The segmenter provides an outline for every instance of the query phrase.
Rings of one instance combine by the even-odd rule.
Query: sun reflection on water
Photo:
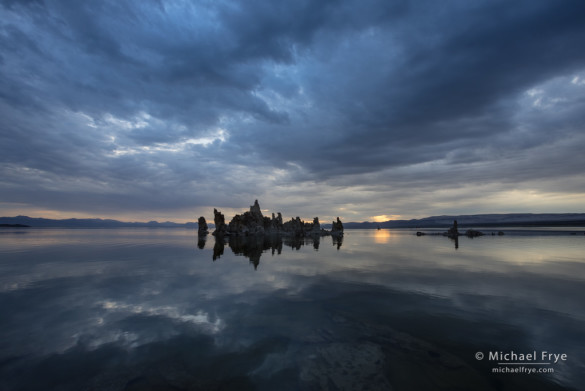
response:
[[[375,243],[382,244],[384,244],[388,243],[391,237],[391,232],[388,230],[378,230],[374,231],[374,239]]]

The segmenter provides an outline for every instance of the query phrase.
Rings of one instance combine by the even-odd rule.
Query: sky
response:
[[[285,219],[295,216],[327,222],[338,216],[344,221],[379,221],[449,214],[585,212],[585,2],[578,0],[456,1],[347,0],[295,1],[194,1],[136,0],[70,1],[0,0],[0,215],[63,218],[101,217],[129,221],[195,221],[201,215],[212,221],[214,207],[228,216],[246,210],[257,198],[265,214],[281,211]]]

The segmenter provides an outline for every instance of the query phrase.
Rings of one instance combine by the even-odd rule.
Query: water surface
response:
[[[270,239],[217,241],[211,236],[200,242],[192,229],[3,229],[0,234],[0,389],[13,390],[155,390],[259,389],[263,390],[366,389],[380,390],[447,389],[498,390],[550,390],[583,389],[585,338],[585,234],[564,230],[507,230],[506,235],[459,239],[458,248],[446,237],[430,235],[418,237],[410,230],[349,230],[341,242],[326,236],[317,242]],[[488,351],[566,353],[566,360],[545,367],[555,370],[547,374],[491,373],[498,363],[487,359]],[[479,351],[487,356],[480,361],[475,358]]]

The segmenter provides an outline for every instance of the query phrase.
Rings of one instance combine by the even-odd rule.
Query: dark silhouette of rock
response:
[[[277,215],[276,218],[274,213],[272,213],[272,217],[270,223],[270,231],[273,232],[278,232],[282,230],[283,224],[282,216],[280,212],[279,211]]]
[[[301,237],[305,235],[305,224],[298,216],[295,218],[291,218],[291,220],[284,223],[282,231],[286,234],[298,237]]]
[[[339,218],[338,216],[337,219],[337,220],[332,222],[332,224],[331,235],[336,236],[343,236],[344,232],[343,224],[342,223]]]
[[[481,236],[485,235],[481,232],[476,230],[470,229],[468,229],[465,234],[467,237],[472,238]]]
[[[212,235],[219,236],[248,236],[281,234],[285,236],[291,236],[300,237],[334,235],[339,236],[343,235],[343,225],[338,217],[333,223],[331,232],[321,228],[318,217],[314,218],[312,223],[303,221],[297,217],[283,223],[282,213],[278,213],[276,217],[273,212],[271,217],[263,216],[257,199],[248,211],[234,216],[228,225],[225,224],[225,217],[214,208],[214,220],[216,228]]]
[[[202,215],[198,220],[198,236],[205,236],[209,233],[208,228],[208,226],[204,217]]]
[[[316,236],[320,236],[324,235],[329,234],[329,232],[321,229],[318,217],[314,218],[312,223],[302,221],[298,216],[282,224],[281,234],[282,233],[285,235],[299,237]]]
[[[260,219],[263,217],[261,211],[258,201],[259,200],[255,200],[254,204],[250,207],[250,213]]]
[[[454,241],[456,250],[459,248],[459,237],[464,235],[470,238],[473,238],[485,235],[483,232],[471,229],[469,229],[463,234],[458,231],[458,227],[457,220],[453,220],[453,226],[449,228],[447,232],[439,233],[431,233],[428,235],[440,235],[445,236],[449,238]],[[416,234],[418,236],[423,236],[428,234],[420,231],[417,231]],[[501,236],[504,235],[504,232],[498,231],[497,235]],[[491,236],[496,236],[495,232],[491,232]]]
[[[265,218],[262,214],[258,201],[256,199],[254,203],[249,209],[251,210],[240,215],[235,215],[229,224],[228,231],[231,235],[241,236],[256,235],[261,235],[265,233],[265,231],[270,230],[272,222],[270,218]]]
[[[448,237],[453,239],[458,237],[460,235],[458,230],[457,221],[458,220],[454,220],[453,226],[447,231],[447,235]]]
[[[446,233],[443,233],[443,236],[447,236],[455,242],[455,249],[458,249],[459,246],[459,242],[458,242],[460,234],[458,230],[457,220],[454,220],[453,225]]]
[[[314,217],[312,225],[311,234],[320,235],[321,231],[321,228],[320,223],[318,217]]]
[[[504,234],[504,232],[502,231],[498,231],[498,236],[503,236]]]
[[[223,236],[227,234],[227,226],[225,223],[225,218],[223,214],[215,209],[214,207],[214,223],[216,228],[214,232],[213,233],[214,236]]]
[[[445,233],[443,235],[448,237],[452,239],[458,239],[458,237],[464,235],[460,233],[459,233],[458,229],[457,220],[454,220],[453,226]],[[471,238],[476,237],[482,236],[485,234],[481,232],[476,230],[470,229],[468,229],[465,233],[466,236]]]

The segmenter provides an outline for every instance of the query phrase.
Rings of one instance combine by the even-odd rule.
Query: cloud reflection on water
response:
[[[1,358],[6,364],[0,368],[7,381],[26,382],[14,374],[21,370],[49,380],[64,375],[67,367],[55,366],[54,373],[42,372],[47,363],[70,359],[90,366],[94,356],[104,354],[103,376],[120,376],[126,386],[150,365],[170,363],[163,377],[174,385],[187,369],[207,374],[203,360],[227,362],[224,374],[241,376],[257,385],[269,384],[271,380],[289,381],[300,373],[318,384],[322,380],[301,363],[311,354],[326,363],[332,353],[354,358],[357,346],[387,355],[403,344],[421,347],[421,338],[435,351],[473,366],[473,376],[486,377],[486,373],[465,355],[474,349],[549,349],[569,354],[570,361],[554,379],[573,382],[584,367],[581,357],[585,307],[580,294],[585,284],[585,266],[580,251],[584,245],[574,237],[518,237],[463,239],[458,251],[443,237],[418,238],[410,232],[392,232],[389,243],[377,243],[377,231],[348,231],[340,249],[324,237],[315,252],[314,242],[295,243],[264,240],[232,240],[222,244],[230,249],[213,262],[213,249],[208,242],[203,250],[198,248],[194,233],[180,230],[158,231],[150,242],[148,232],[126,236],[116,230],[99,233],[109,239],[92,248],[94,231],[74,244],[67,240],[69,229],[50,234],[65,237],[62,246],[31,247],[19,252],[4,253],[1,265],[3,282],[11,281],[17,288],[0,292],[1,328],[5,331],[0,343]],[[432,378],[439,361],[428,363],[413,350],[408,353],[419,359]],[[228,358],[235,354],[249,362],[230,366]],[[125,361],[117,373],[107,362]],[[184,355],[186,368],[168,354]],[[359,345],[368,334],[374,346]],[[275,356],[286,359],[278,370]],[[94,373],[92,382],[103,381]],[[71,390],[79,384],[71,379]],[[460,376],[454,372],[453,382]]]

